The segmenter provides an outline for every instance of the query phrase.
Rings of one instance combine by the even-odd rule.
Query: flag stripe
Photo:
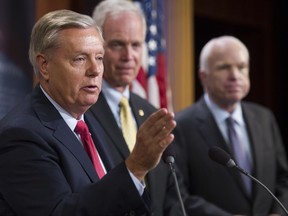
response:
[[[139,88],[134,87],[132,88],[135,93],[143,95],[143,93],[137,92],[140,89],[144,90],[146,93],[146,97],[150,103],[157,107],[168,107],[167,96],[167,90],[165,52],[165,40],[163,32],[163,26],[165,21],[164,16],[163,5],[165,0],[139,0],[138,3],[140,4],[145,16],[147,24],[147,31],[144,49],[143,60],[142,66],[137,76],[137,80],[134,84],[139,84],[143,87]]]

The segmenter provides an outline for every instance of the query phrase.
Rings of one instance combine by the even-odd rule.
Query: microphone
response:
[[[208,154],[210,158],[211,159],[216,162],[220,164],[228,167],[232,167],[236,166],[235,162],[232,160],[230,155],[222,149],[218,147],[214,146],[210,148]]]
[[[288,211],[287,210],[284,206],[274,194],[260,181],[238,166],[228,153],[222,149],[216,146],[214,146],[209,149],[208,154],[210,158],[211,159],[216,162],[224,166],[226,166],[230,168],[234,168],[241,172],[243,174],[247,176],[260,185],[269,193],[280,206],[286,214],[287,215],[288,215]]]
[[[176,155],[175,150],[173,144],[170,144],[164,151],[162,155],[162,158],[165,163],[169,165],[173,176],[176,188],[177,193],[181,208],[183,216],[186,216],[186,212],[185,209],[181,195],[178,182],[176,173],[175,169],[173,165],[174,164]]]
[[[170,144],[164,151],[162,155],[162,158],[164,162],[168,164],[171,163],[173,164],[175,161],[175,155],[176,157],[175,150],[173,144]]]

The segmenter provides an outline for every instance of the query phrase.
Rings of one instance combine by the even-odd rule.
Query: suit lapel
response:
[[[253,171],[252,175],[256,177],[258,179],[260,179],[266,174],[262,172],[266,170],[265,164],[266,164],[263,152],[264,152],[265,145],[265,141],[263,135],[264,132],[261,130],[261,126],[257,120],[255,120],[255,118],[254,113],[249,110],[246,106],[245,103],[242,103],[243,114],[245,119],[247,129],[252,149],[251,148],[252,153],[253,163]],[[256,192],[254,193],[255,197],[253,203],[261,202],[261,193]],[[258,186],[254,184],[254,190],[258,190],[257,189]],[[259,189],[262,190],[262,188]],[[253,153],[256,152],[258,153]]]
[[[101,93],[96,104],[92,106],[90,110],[85,114],[93,115],[101,125],[104,131],[107,135],[107,137],[110,141],[109,144],[113,146],[116,151],[116,155],[114,155],[114,162],[118,163],[123,161],[124,159],[128,157],[130,153],[121,131],[118,126],[116,122],[109,106],[102,92]],[[144,102],[142,98],[132,93],[131,93],[129,102],[136,121],[138,128],[152,112],[156,110],[156,108],[148,106],[143,107],[148,102]],[[163,182],[166,177],[163,171],[163,166],[167,168],[166,164],[161,163],[152,171],[147,175],[147,179],[146,183],[147,185],[147,189],[152,188],[156,189],[151,191],[158,191],[159,185],[155,184],[156,180],[162,178]],[[111,151],[113,155],[114,154],[113,150]],[[157,196],[157,194],[154,195]]]
[[[198,118],[197,117],[199,127],[198,128],[203,140],[205,140],[209,148],[216,145],[217,146],[223,149],[228,152],[230,152],[230,151],[216,123],[212,114],[208,108],[203,98],[202,98],[198,104],[197,107],[198,111],[196,112],[199,113]]]
[[[93,140],[99,154],[100,154],[102,162],[103,162],[107,171],[111,170],[115,165],[111,157],[111,154],[108,147],[105,139],[103,138],[105,137],[104,132],[98,121],[95,118],[85,114],[85,121],[87,124]]]
[[[259,166],[264,166],[265,162],[265,158],[264,158],[262,153],[264,150],[265,145],[264,147],[265,140],[263,140],[263,131],[261,131],[261,125],[259,125],[258,121],[255,120],[255,117],[253,113],[246,108],[245,104],[243,104],[242,107],[247,129],[248,130],[249,140],[253,149],[251,149],[252,153],[253,163],[254,161],[253,167],[254,165],[253,174],[254,172],[256,176],[261,176],[264,174],[259,172],[262,170],[266,170],[264,168]],[[254,152],[258,152],[255,155]],[[255,166],[257,165],[258,167]]]
[[[54,133],[55,138],[59,140],[75,157],[78,160],[82,167],[93,182],[99,180],[98,176],[96,173],[93,165],[87,154],[79,141],[74,134],[67,125],[63,119],[63,122],[59,122],[59,123]]]
[[[140,124],[141,126],[142,124],[148,117],[151,113],[147,113],[146,111],[141,104],[137,102],[137,96],[135,94],[131,93],[130,96],[130,105],[136,121],[138,129]]]
[[[206,104],[204,98],[202,98],[198,104],[197,107],[199,115],[198,118],[199,132],[202,136],[202,137],[206,142],[209,147],[209,148],[213,146],[217,146],[221,148],[230,154],[231,154],[231,151],[229,146],[226,142],[222,135],[212,114]],[[245,191],[244,185],[241,178],[241,174],[235,170],[232,170],[227,167],[227,171],[234,179],[236,183],[241,189],[244,195],[248,197]]]
[[[123,158],[127,158],[130,153],[130,152],[127,146],[121,131],[117,124],[116,120],[115,120],[112,112],[103,94],[104,93],[100,93],[97,103],[92,106],[90,110],[90,113],[100,122],[103,129],[107,136],[112,142],[115,148],[116,148]]]
[[[51,132],[55,138],[71,152],[80,163],[82,167],[90,178],[92,182],[98,181],[98,177],[93,166],[93,165],[88,156],[73,132],[71,130],[56,109],[45,96],[39,86],[37,86],[33,94],[34,105],[34,109],[39,118],[43,125],[51,130]]]
[[[147,101],[143,102],[143,99],[131,92],[130,93],[130,102],[129,102],[133,113],[138,127],[143,124],[146,119],[155,111],[157,109],[151,106],[149,109],[148,106],[144,106],[147,105]],[[157,197],[157,194],[159,185],[154,183],[161,181],[164,183],[166,177],[164,173],[166,173],[168,168],[168,166],[161,161],[155,169],[149,172],[147,176],[145,181],[147,186],[148,191],[152,194],[153,193],[152,197]]]

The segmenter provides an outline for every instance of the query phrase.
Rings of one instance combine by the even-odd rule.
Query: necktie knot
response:
[[[130,107],[128,99],[127,99],[124,95],[121,99],[119,104],[121,108],[128,110],[130,110]]]
[[[226,120],[228,127],[234,127],[235,121],[232,116],[229,116],[229,118],[228,116]]]
[[[85,135],[85,134],[87,135],[89,134],[90,136],[90,133],[87,126],[85,122],[81,120],[80,119],[77,123],[76,127],[75,127],[74,131],[82,137],[86,136]]]

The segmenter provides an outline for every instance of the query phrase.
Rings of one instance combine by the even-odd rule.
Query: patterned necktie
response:
[[[226,121],[227,125],[227,130],[230,144],[232,148],[236,163],[240,167],[249,173],[251,173],[252,169],[247,153],[245,151],[243,146],[240,141],[238,137],[234,126],[235,122],[233,118],[231,117],[232,116],[228,117]],[[252,189],[252,182],[250,178],[244,175],[242,175],[242,178],[244,182],[246,189],[246,190],[250,196]]]
[[[132,113],[130,108],[129,103],[127,98],[123,96],[120,101],[119,106],[120,104],[120,116],[122,131],[124,137],[130,151],[130,153],[133,149],[136,141],[136,137],[137,129],[134,120],[132,116]]]
[[[76,133],[80,135],[84,148],[89,156],[91,160],[100,179],[105,175],[105,172],[103,167],[100,161],[99,155],[97,151],[96,147],[92,139],[88,128],[85,122],[81,120],[79,120],[74,130]]]

